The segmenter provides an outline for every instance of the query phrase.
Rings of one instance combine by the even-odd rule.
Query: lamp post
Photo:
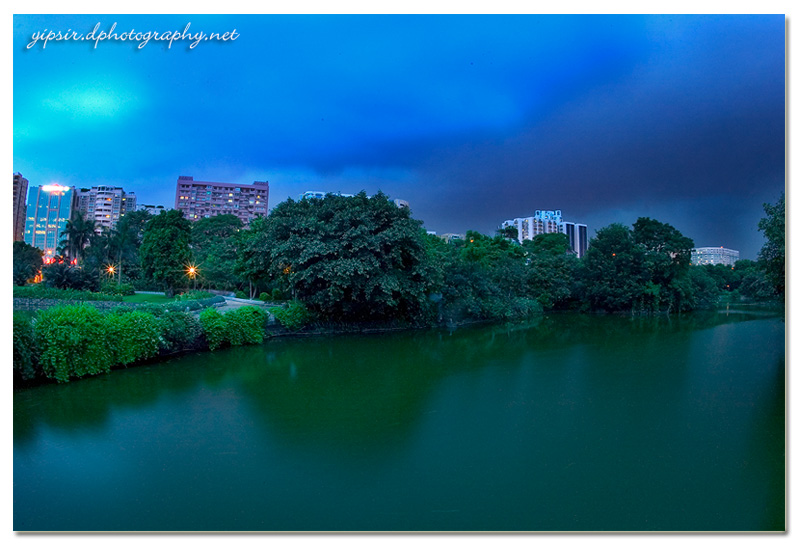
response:
[[[195,266],[191,265],[187,267],[187,273],[193,281],[193,289],[196,289],[196,281],[197,269]]]

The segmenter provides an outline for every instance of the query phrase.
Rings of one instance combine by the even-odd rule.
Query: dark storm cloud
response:
[[[590,231],[616,220],[630,223],[645,214],[674,224],[701,245],[729,245],[754,258],[760,243],[754,229],[764,200],[776,200],[784,180],[784,18],[780,16],[174,16],[18,16],[14,18],[14,167],[34,182],[114,183],[136,191],[141,201],[172,205],[176,176],[248,183],[254,179],[271,179],[271,206],[306,189],[374,192],[379,188],[410,201],[415,215],[436,231],[494,230],[503,219],[531,215],[535,209],[561,208],[570,220],[591,222]],[[79,44],[51,44],[45,49],[25,50],[30,32],[46,27],[92,28],[97,22],[161,30],[183,27],[189,21],[196,30],[225,31],[236,27],[241,36],[234,44],[201,44],[195,49],[103,43],[96,49]]]

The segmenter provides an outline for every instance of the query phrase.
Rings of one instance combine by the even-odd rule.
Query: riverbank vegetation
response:
[[[204,308],[218,301],[190,288],[247,290],[249,297],[282,302],[271,314],[286,330],[295,331],[308,326],[349,330],[364,324],[380,327],[420,327],[442,324],[525,318],[550,309],[641,314],[683,312],[727,302],[781,300],[785,289],[784,212],[783,196],[776,205],[765,205],[766,218],[758,224],[768,240],[756,261],[742,260],[735,265],[691,266],[692,241],[670,225],[651,218],[640,218],[630,227],[617,223],[598,229],[582,259],[571,253],[566,235],[554,233],[517,243],[514,230],[500,230],[494,237],[468,230],[464,239],[447,242],[424,231],[420,222],[381,193],[369,198],[364,192],[352,197],[330,195],[323,199],[287,200],[245,229],[233,216],[219,216],[192,223],[175,210],[152,217],[128,213],[115,230],[96,235],[93,224],[78,218],[69,225],[73,240],[63,246],[63,258],[43,268],[41,286],[15,287],[15,297],[119,301],[134,289],[161,288],[168,294],[186,292],[167,305],[154,304],[102,313],[82,306],[41,311],[31,325],[14,322],[14,374],[27,379],[32,374],[61,380],[107,370],[108,362],[126,364],[184,349],[213,349],[263,341],[267,314],[256,307],[223,314],[207,308],[198,319],[183,312]],[[15,243],[15,254],[29,258],[34,252]],[[15,278],[34,272],[23,264],[15,268]],[[111,344],[137,343],[130,352]]]

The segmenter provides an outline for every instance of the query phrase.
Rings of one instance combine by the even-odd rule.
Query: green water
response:
[[[551,315],[531,324],[362,336],[285,338],[257,346],[193,355],[60,385],[48,385],[14,392],[14,530],[256,531],[260,530],[353,531],[580,531],[615,530],[690,531],[783,530],[785,526],[784,327],[781,317],[730,311],[668,319]]]

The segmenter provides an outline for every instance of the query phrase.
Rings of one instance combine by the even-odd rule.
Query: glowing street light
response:
[[[186,273],[193,281],[193,289],[196,289],[196,278],[198,271],[197,267],[193,265],[188,265],[186,269]]]

